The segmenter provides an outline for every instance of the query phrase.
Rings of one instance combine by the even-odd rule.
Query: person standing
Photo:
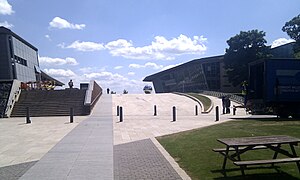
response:
[[[223,114],[225,114],[226,110],[225,97],[226,96],[222,96],[222,104]]]
[[[248,90],[247,92],[248,86],[248,85],[247,81],[243,81],[241,87],[242,85],[242,94],[244,97],[244,105],[246,108],[247,100],[247,94]]]
[[[108,87],[107,89],[107,94],[111,93],[110,92],[110,89]]]
[[[229,97],[226,97],[225,99],[226,113],[226,114],[230,114],[230,107],[231,103]]]
[[[69,86],[69,88],[73,88],[73,83],[72,79],[71,79],[68,84]]]

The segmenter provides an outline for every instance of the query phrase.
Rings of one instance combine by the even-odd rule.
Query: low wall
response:
[[[94,106],[102,94],[102,88],[95,82],[97,81],[90,81],[88,88],[86,91],[85,102],[84,102],[86,114],[90,114]]]
[[[231,93],[226,93],[214,91],[203,91],[200,93],[207,95],[216,97],[220,98],[224,96],[228,96],[230,99],[230,100],[240,104],[243,104],[244,102],[244,98],[245,97],[241,96]]]

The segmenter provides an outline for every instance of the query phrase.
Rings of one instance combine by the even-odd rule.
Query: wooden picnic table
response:
[[[224,159],[222,169],[226,177],[226,167],[227,159],[231,160],[235,165],[240,166],[241,171],[243,176],[244,174],[245,176],[244,169],[248,166],[252,165],[256,165],[271,164],[273,167],[275,163],[287,163],[296,162],[297,166],[300,173],[300,157],[298,157],[296,152],[294,146],[297,146],[300,141],[300,139],[294,137],[283,135],[278,135],[274,136],[266,136],[248,137],[230,138],[226,138],[216,139],[218,141],[226,146],[226,148],[218,149],[213,149],[213,151],[217,152],[224,156]],[[242,162],[241,155],[242,154],[252,150],[256,150],[258,149],[270,149],[274,151],[274,155],[273,155],[272,159],[243,161]],[[291,151],[291,153],[288,151],[282,148],[282,144],[289,144]],[[277,159],[279,153],[284,155],[289,158],[285,158]]]

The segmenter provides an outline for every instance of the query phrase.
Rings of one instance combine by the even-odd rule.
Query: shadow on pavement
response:
[[[2,167],[0,167],[0,179],[3,180],[16,180],[18,179],[27,171],[38,161],[32,161],[30,162],[22,163],[14,165]]]
[[[216,180],[282,180],[280,179],[289,180],[298,180],[300,179],[299,177],[295,177],[287,173],[280,170],[280,167],[276,166],[274,167],[251,167],[247,168],[247,170],[256,169],[273,169],[277,171],[278,172],[272,173],[267,173],[251,174],[247,174],[247,171],[245,171],[245,176],[240,175],[234,176],[226,176],[225,178],[223,171],[221,170],[213,170],[210,172],[215,173],[219,173],[223,175],[223,177],[213,178]],[[239,171],[240,171],[240,168],[233,168],[231,169],[227,169],[226,172]],[[251,172],[252,171],[248,172],[251,173]]]

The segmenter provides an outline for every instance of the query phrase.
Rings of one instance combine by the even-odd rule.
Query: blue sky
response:
[[[290,39],[281,29],[285,22],[300,14],[300,0],[253,0],[249,1],[237,0],[168,0],[87,0],[83,1],[73,0],[0,0],[0,24],[9,28],[39,49],[39,58],[41,68],[50,75],[66,83],[72,78],[78,87],[80,82],[88,82],[95,79],[104,89],[108,87],[119,94],[125,89],[132,93],[142,93],[142,89],[147,83],[141,81],[146,76],[194,59],[224,54],[227,40],[241,31],[256,29],[266,32],[267,45],[277,45],[291,41]]]

